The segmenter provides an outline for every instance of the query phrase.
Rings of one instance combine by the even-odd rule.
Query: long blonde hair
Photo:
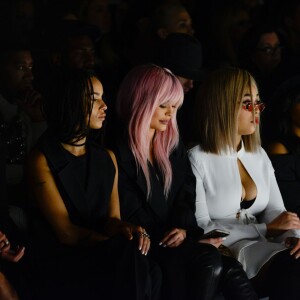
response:
[[[237,129],[237,122],[238,112],[242,104],[242,99],[246,90],[251,91],[252,84],[256,85],[254,78],[247,71],[236,68],[224,68],[212,72],[201,86],[196,98],[194,114],[194,119],[196,134],[196,138],[204,151],[219,154],[221,151],[235,148],[235,141]],[[257,150],[260,145],[260,140],[259,125],[257,125],[257,129],[253,134],[242,136],[246,151],[252,152]]]

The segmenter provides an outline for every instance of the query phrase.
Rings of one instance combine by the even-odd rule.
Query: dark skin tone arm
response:
[[[144,255],[148,253],[150,245],[150,240],[141,234],[145,229],[120,221],[120,213],[117,186],[117,182],[118,174],[116,173],[112,192],[108,210],[106,227],[105,231],[101,233],[75,225],[70,221],[68,213],[57,187],[54,179],[45,157],[40,151],[34,149],[29,159],[29,186],[36,205],[49,223],[56,234],[61,243],[68,245],[81,246],[90,246],[95,244],[119,233],[125,235],[129,240],[133,239],[133,234],[138,234],[139,238],[139,248]],[[109,152],[114,162],[116,167],[115,159],[113,153]]]

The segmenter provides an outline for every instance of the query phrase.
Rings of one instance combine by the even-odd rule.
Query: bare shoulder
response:
[[[45,156],[42,152],[37,149],[33,149],[30,153],[28,157],[26,169],[27,169],[27,174],[29,174],[28,179],[32,182],[40,181],[40,180],[44,181],[49,175],[51,173],[47,160]]]
[[[268,153],[271,154],[288,154],[289,152],[288,150],[282,143],[276,142],[277,143],[273,143],[269,145],[268,149]]]
[[[28,157],[28,167],[37,167],[48,166],[47,161],[45,156],[42,152],[35,148],[30,152],[30,153]]]
[[[117,164],[116,157],[113,151],[109,149],[106,148],[106,150],[110,156],[116,168],[117,168]]]

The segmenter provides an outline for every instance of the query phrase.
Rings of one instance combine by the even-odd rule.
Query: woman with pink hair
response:
[[[183,102],[183,90],[179,81],[169,70],[153,65],[142,65],[135,68],[128,73],[120,87],[117,102],[117,111],[120,118],[124,123],[125,132],[116,141],[114,149],[119,167],[119,191],[121,214],[123,220],[143,226],[151,236],[152,246],[148,256],[160,264],[163,275],[162,299],[213,299],[217,291],[221,289],[226,299],[257,299],[255,294],[240,264],[235,262],[229,257],[223,257],[214,246],[222,243],[223,238],[203,239],[199,242],[204,231],[197,226],[195,216],[195,179],[183,144],[180,142],[176,119],[176,112]]]

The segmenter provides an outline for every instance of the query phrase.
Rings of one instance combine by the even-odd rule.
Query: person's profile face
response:
[[[251,90],[247,89],[244,91],[243,96],[238,102],[242,101],[241,102],[241,106],[240,104],[238,114],[237,121],[238,135],[241,136],[246,135],[250,135],[254,133],[256,129],[256,127],[259,123],[260,109],[259,110],[260,99],[258,94],[258,90],[255,84],[251,84]]]
[[[177,109],[176,105],[175,105],[169,101],[168,101],[164,103],[163,103],[156,108],[152,116],[150,124],[150,130],[158,131],[162,132],[166,130],[168,127],[171,121],[174,114],[176,113]]]
[[[96,77],[92,77],[91,80],[93,89],[93,94],[88,96],[89,101],[91,101],[92,109],[91,114],[89,120],[89,127],[92,129],[98,129],[102,128],[106,115],[105,110],[106,112],[107,106],[103,99],[103,88],[102,84]]]

